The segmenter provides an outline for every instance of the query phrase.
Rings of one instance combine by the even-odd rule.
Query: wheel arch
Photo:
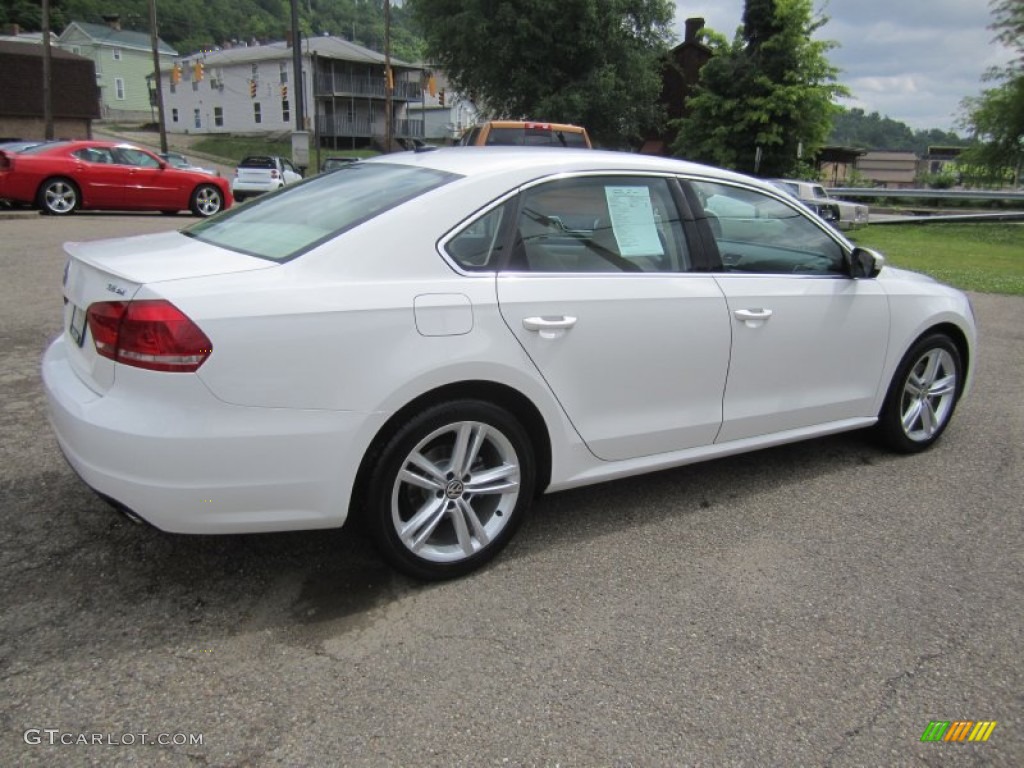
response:
[[[929,327],[919,334],[908,347],[908,350],[915,345],[922,339],[930,335],[939,334],[947,336],[957,349],[960,359],[962,374],[958,383],[957,400],[964,393],[969,376],[969,372],[972,370],[971,347],[966,335],[962,328],[951,322],[944,322]]]
[[[364,496],[371,471],[386,444],[402,425],[409,420],[411,414],[442,403],[457,400],[475,400],[487,402],[505,409],[521,422],[533,447],[536,464],[535,495],[543,493],[550,481],[551,467],[551,438],[549,430],[539,409],[521,392],[507,385],[488,380],[468,380],[444,385],[419,395],[396,411],[381,427],[374,436],[360,463],[352,489],[349,504],[349,518],[358,518],[358,508]]]
[[[77,194],[77,208],[85,208],[85,200],[82,186],[72,177],[66,174],[56,173],[43,177],[40,181],[35,190],[34,203],[40,210],[44,209],[42,202],[42,194],[46,185],[56,180],[60,180],[66,182],[72,186]]]

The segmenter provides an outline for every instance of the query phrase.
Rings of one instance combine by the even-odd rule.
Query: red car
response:
[[[78,209],[109,210],[151,210],[171,214],[187,209],[197,216],[207,217],[229,207],[233,200],[227,181],[202,172],[177,169],[147,150],[125,143],[83,140],[45,143],[16,153],[0,150],[0,200],[36,206],[45,214],[66,215]]]

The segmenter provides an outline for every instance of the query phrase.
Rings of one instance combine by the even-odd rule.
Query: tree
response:
[[[676,155],[763,176],[799,175],[808,168],[801,157],[812,157],[828,136],[834,114],[839,110],[833,99],[847,91],[835,82],[839,71],[827,61],[826,54],[836,43],[811,39],[814,33],[828,22],[826,17],[813,18],[811,0],[747,0],[742,25],[731,44],[719,47],[703,69],[696,93],[688,103],[690,114],[678,122],[679,133],[673,149]]]
[[[966,98],[961,102],[962,114],[961,122],[980,143],[964,154],[965,162],[982,166],[988,169],[992,180],[999,180],[1008,169],[1012,176],[1014,185],[1019,185],[1024,164],[1024,0],[995,0],[992,5],[995,20],[990,27],[997,33],[996,40],[1016,50],[1017,58],[1004,68],[995,68],[986,73],[985,80],[996,84],[982,91],[980,96]]]
[[[470,95],[484,114],[491,117],[522,118],[582,124],[599,142],[616,146],[638,138],[643,128],[657,121],[661,57],[667,48],[674,5],[670,0],[409,0],[424,35],[429,60],[441,68],[459,91]]]
[[[1020,0],[992,0],[991,5],[995,20],[991,26],[997,33],[996,40],[1011,48],[1015,48],[1017,52],[1017,68],[1024,66],[1024,2]]]

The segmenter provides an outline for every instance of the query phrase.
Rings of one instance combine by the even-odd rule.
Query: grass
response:
[[[217,134],[198,140],[192,145],[195,151],[218,158],[222,158],[227,165],[235,165],[248,155],[278,155],[288,158],[292,156],[291,138],[272,140],[260,137],[246,137]],[[337,150],[321,148],[321,159],[338,155],[364,157],[375,156],[378,152],[370,150]],[[310,146],[311,161],[315,161],[316,147]]]
[[[852,239],[859,245],[881,251],[889,264],[928,274],[944,282],[966,290],[1024,296],[1024,223],[1003,222],[999,223],[961,223],[903,224],[869,226],[853,233]]]

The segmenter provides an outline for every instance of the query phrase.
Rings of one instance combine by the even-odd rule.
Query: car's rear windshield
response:
[[[393,164],[356,162],[328,174],[318,175],[186,228],[182,233],[199,240],[262,258],[282,262],[296,257],[345,231],[409,200],[456,179],[457,175],[431,169]]]
[[[250,156],[243,159],[239,165],[239,167],[272,169],[276,168],[276,164],[273,158],[268,156]]]
[[[553,146],[587,148],[583,132],[539,127],[492,127],[485,142],[489,145],[538,146]]]

